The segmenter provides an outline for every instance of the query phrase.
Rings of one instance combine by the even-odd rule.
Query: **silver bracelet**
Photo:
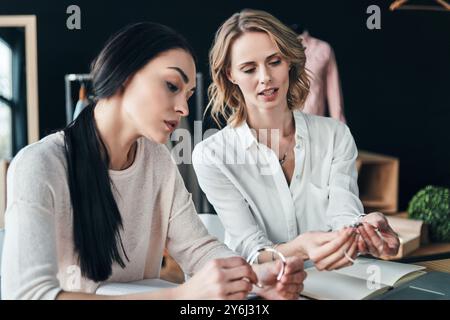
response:
[[[280,271],[277,276],[277,279],[279,282],[284,274],[286,265],[286,259],[283,254],[274,248],[270,247],[264,247],[254,251],[253,253],[249,255],[247,261],[250,265],[256,262],[258,262],[258,256],[259,256],[261,252],[265,251],[272,252],[272,256],[274,253],[277,254],[282,262],[282,266]],[[260,288],[264,287],[259,283],[255,284]]]
[[[362,213],[360,213],[353,221],[350,225],[347,226],[350,227],[354,228],[358,227],[362,225],[361,219],[367,215],[368,214]]]
[[[278,243],[272,246],[272,250],[273,249],[279,252],[280,251],[276,250],[277,247],[285,243],[286,242],[280,242],[282,243]],[[272,261],[275,261],[275,258],[274,253],[276,252],[272,252],[271,258],[272,256]]]

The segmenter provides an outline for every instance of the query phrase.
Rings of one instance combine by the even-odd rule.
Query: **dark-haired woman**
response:
[[[244,298],[252,289],[265,298],[296,298],[301,290],[304,276],[302,261],[296,258],[289,259],[282,281],[275,280],[281,264],[269,263],[251,266],[206,232],[196,213],[190,195],[186,190],[181,177],[164,144],[182,117],[188,115],[188,100],[195,88],[195,64],[191,48],[183,38],[168,27],[151,23],[138,23],[125,28],[110,39],[92,65],[93,86],[97,102],[86,108],[67,128],[23,149],[13,160],[8,175],[8,200],[6,216],[6,230],[2,272],[2,296],[8,299],[104,299],[116,298],[151,299],[169,299]],[[96,290],[102,281],[126,282],[159,277],[163,250],[165,246],[186,272],[194,277],[178,287],[154,292],[112,297],[95,295]],[[258,281],[264,285],[262,290],[251,285]]]

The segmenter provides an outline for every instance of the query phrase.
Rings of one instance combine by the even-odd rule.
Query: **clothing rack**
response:
[[[66,123],[68,124],[72,122],[72,121],[74,110],[72,94],[72,83],[75,82],[81,83],[82,82],[87,82],[92,80],[92,76],[89,74],[66,74],[65,77],[65,83],[66,105]]]

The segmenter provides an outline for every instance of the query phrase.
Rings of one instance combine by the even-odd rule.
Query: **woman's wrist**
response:
[[[295,256],[303,259],[304,260],[308,260],[309,258],[308,253],[305,247],[305,234],[302,234],[298,236],[293,240],[284,244],[283,245],[283,251],[285,251],[287,256]]]
[[[182,284],[176,287],[167,289],[167,300],[174,300],[187,299],[184,294],[185,288],[184,284]]]
[[[271,247],[275,250],[277,250],[278,246],[279,248],[280,246],[285,244],[285,242],[283,242],[275,244]],[[271,255],[272,261],[275,261],[276,260],[275,253],[276,252],[272,252]]]

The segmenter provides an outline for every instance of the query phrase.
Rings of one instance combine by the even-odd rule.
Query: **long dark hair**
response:
[[[106,148],[97,131],[94,116],[95,102],[84,109],[75,120],[64,129],[66,158],[67,156],[69,187],[73,212],[73,227],[74,249],[78,256],[82,275],[96,282],[103,281],[109,278],[112,273],[112,265],[115,261],[124,269],[125,264],[122,254],[129,261],[122,243],[120,232],[123,228],[121,215],[112,192],[112,184],[108,171],[110,159]],[[125,82],[151,60],[161,53],[171,49],[184,49],[195,59],[193,51],[185,39],[169,27],[154,23],[144,22],[127,26],[111,37],[91,65],[92,85],[96,100],[111,97],[122,89]]]

